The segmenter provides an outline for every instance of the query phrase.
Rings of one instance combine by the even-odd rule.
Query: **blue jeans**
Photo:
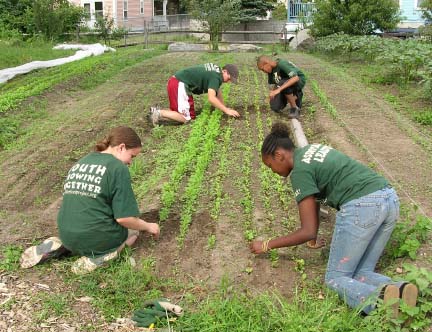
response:
[[[399,199],[393,188],[387,187],[342,205],[336,216],[336,220],[325,279],[326,285],[338,293],[341,298],[351,307],[361,309],[367,314],[375,308],[376,298],[382,287],[387,284],[401,284],[392,281],[389,277],[374,272],[377,263],[390,237],[399,216]]]

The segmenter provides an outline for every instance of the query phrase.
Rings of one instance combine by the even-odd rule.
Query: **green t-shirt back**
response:
[[[296,201],[299,202],[306,197],[313,196],[324,204],[328,205],[337,209],[345,203],[382,189],[388,185],[387,180],[366,166],[339,151],[327,146],[319,144],[312,144],[294,150],[294,167],[290,175],[290,178]]]
[[[219,89],[223,82],[222,73],[220,67],[212,63],[208,63],[187,68],[179,71],[174,74],[175,77],[186,85],[186,90],[188,94],[200,94],[207,93],[209,89],[213,89],[217,93]]]
[[[128,167],[111,154],[93,152],[79,160],[69,171],[64,185],[63,200],[57,219],[60,238],[65,247],[77,254],[89,257],[96,257],[115,251],[127,238],[128,230],[119,224],[115,219],[127,217],[139,216],[139,209],[131,185],[131,180]]]
[[[304,73],[291,62],[286,60],[281,59],[277,59],[277,67],[273,68],[272,72],[268,74],[268,84],[274,84],[278,85],[282,80],[286,80],[296,76],[300,77],[298,84],[301,89],[305,86],[306,80]]]

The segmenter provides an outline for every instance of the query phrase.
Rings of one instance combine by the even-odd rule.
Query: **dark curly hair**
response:
[[[269,155],[274,156],[275,151],[279,148],[282,148],[289,151],[293,151],[295,147],[290,137],[290,133],[288,127],[283,123],[275,123],[272,127],[270,134],[267,135],[262,145],[261,152],[262,156]]]

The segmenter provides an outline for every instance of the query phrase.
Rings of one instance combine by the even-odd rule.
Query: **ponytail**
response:
[[[114,147],[119,145],[123,143],[126,147],[126,149],[130,149],[140,147],[142,146],[141,140],[137,134],[132,128],[124,126],[120,126],[112,129],[107,136],[97,143],[94,149],[99,152],[104,151],[109,147]]]
[[[262,145],[261,152],[262,155],[265,156],[269,155],[273,156],[276,150],[280,148],[290,151],[294,150],[294,145],[289,135],[289,129],[285,124],[281,123],[275,123],[272,127],[270,134],[267,135]]]

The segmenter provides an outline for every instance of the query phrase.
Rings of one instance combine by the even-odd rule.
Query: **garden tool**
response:
[[[172,304],[166,299],[162,298],[162,299],[151,300],[144,303],[144,308],[135,311],[132,319],[136,322],[138,327],[148,327],[153,324],[165,318],[180,316],[183,314],[183,310],[180,306]]]

